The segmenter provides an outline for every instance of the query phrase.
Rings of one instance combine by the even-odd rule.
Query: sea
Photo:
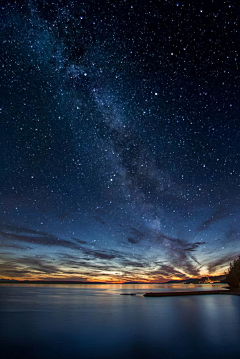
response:
[[[0,284],[0,353],[1,359],[95,359],[123,358],[128,359],[148,359],[161,358],[165,359],[240,358],[240,296],[230,295],[215,295],[176,297],[144,297],[143,293],[150,292],[223,289],[226,285],[222,284],[189,285],[181,284],[159,284],[73,285],[60,285]],[[123,296],[122,293],[136,293],[136,296]]]

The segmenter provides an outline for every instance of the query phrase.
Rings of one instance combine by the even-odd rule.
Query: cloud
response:
[[[72,237],[72,239],[80,244],[87,244],[87,242],[83,240],[77,239],[79,238]]]
[[[42,257],[37,258],[27,257],[26,256],[18,260],[18,264],[21,264],[28,267],[33,271],[50,274],[58,273],[62,270],[59,269],[58,265],[54,265],[53,266],[52,261],[50,263]]]
[[[191,252],[195,251],[201,246],[206,244],[207,243],[203,241],[201,242],[187,243],[186,246],[187,247],[183,250],[187,251],[191,251]]]
[[[209,273],[211,273],[217,270],[217,269],[227,267],[225,266],[230,264],[230,262],[231,262],[239,256],[235,253],[234,254],[232,253],[233,254],[229,254],[222,256],[222,257],[215,260],[209,263],[208,266]]]
[[[69,278],[69,275],[75,275],[73,276],[84,275],[92,275],[96,276],[96,274],[100,275],[105,272],[112,271],[113,266],[108,266],[104,265],[88,263],[87,261],[77,259],[77,257],[65,255],[62,255],[65,260],[61,262],[58,258],[55,265],[52,258],[46,258],[40,255],[35,257],[25,256],[4,260],[0,265],[0,271],[3,276],[12,277],[21,277],[21,274],[30,277],[40,276],[42,278],[43,275],[47,275],[46,280],[50,276],[55,276],[55,278],[62,277]],[[76,257],[76,260],[72,259]]]
[[[145,239],[148,243],[150,242],[156,246],[156,251],[158,251],[158,245],[164,254],[169,264],[169,268],[177,268],[188,275],[198,276],[201,264],[193,254],[195,252],[202,246],[207,243],[203,241],[199,241],[190,243],[185,240],[167,235],[162,232],[145,227],[140,230],[131,226],[131,236],[127,237],[128,242],[132,244],[137,245]],[[181,276],[183,275],[181,272]]]
[[[0,270],[2,274],[3,275],[13,277],[19,276],[20,277],[24,274],[32,275],[45,274],[56,274],[61,272],[57,265],[53,265],[53,264],[48,262],[47,260],[40,256],[35,258],[27,256],[22,256],[24,257],[19,257],[15,259],[10,259],[3,261],[0,265]]]
[[[121,264],[125,267],[129,267],[127,266],[132,267],[141,268],[145,268],[150,264],[148,263],[143,263],[141,262],[128,259],[123,259],[121,262]]]
[[[210,216],[210,218],[203,222],[197,229],[197,231],[202,231],[206,229],[213,224],[225,218],[229,213],[229,209],[226,207],[221,207]]]
[[[136,273],[143,274],[143,268],[146,273],[157,264],[141,256],[137,258],[127,253],[117,251],[112,249],[104,250],[86,247],[87,242],[74,237],[72,239],[75,243],[55,236],[46,232],[34,230],[18,226],[0,226],[0,236],[6,240],[35,244],[44,246],[63,247],[77,250],[78,255],[66,254],[59,254],[56,258],[57,262],[53,264],[53,259],[47,261],[42,258],[30,258],[24,257],[24,260],[19,260],[19,265],[23,266],[22,270],[30,268],[37,273],[54,274],[58,275],[59,273],[67,275],[78,273],[83,274],[84,270],[90,271],[95,270],[103,274],[110,271],[114,270],[125,274],[133,277]],[[160,245],[159,249],[164,250],[165,256],[169,263],[168,267],[163,263],[158,271],[158,275],[167,276],[167,270],[169,270],[170,275],[175,276],[194,275],[198,275],[199,269],[201,265],[193,255],[201,245],[205,244],[205,242],[196,242],[190,243],[181,239],[169,236],[163,233],[147,228],[140,228],[130,227],[130,231],[131,235],[127,237],[128,242],[135,245],[144,240],[157,246]],[[63,260],[59,260],[59,255],[62,255]],[[6,245],[13,245],[9,241]],[[112,265],[107,265],[109,260]],[[17,266],[16,271],[21,270]],[[72,269],[65,270],[67,267]]]
[[[139,242],[144,239],[144,238],[146,234],[146,231],[145,233],[142,229],[142,231],[134,227],[130,227],[131,237],[133,237],[136,242]]]
[[[228,242],[230,242],[239,241],[240,237],[240,233],[239,229],[231,228],[227,231],[225,231],[225,237]]]
[[[61,246],[67,248],[75,249],[79,249],[79,246],[76,244],[64,239],[61,239],[52,234],[46,232],[33,230],[32,229],[16,226],[2,226],[0,230],[0,236],[7,240],[18,241],[28,243],[35,245],[50,246]]]
[[[194,252],[202,245],[206,244],[206,242],[196,242],[190,243],[182,239],[177,238],[166,235],[162,233],[156,233],[156,240],[161,243],[165,251],[167,256],[168,262],[172,267],[179,269],[188,275],[198,276],[199,274],[200,264],[195,257],[193,257],[190,253]]]
[[[132,244],[137,244],[141,242],[143,240],[147,238],[149,239],[149,233],[152,236],[151,230],[147,229],[149,228],[142,228],[140,231],[139,229],[134,227],[130,227],[130,234],[127,238],[127,241]]]
[[[166,245],[167,246],[172,247],[170,248],[175,249],[188,252],[188,251],[192,252],[195,251],[201,246],[206,244],[207,243],[202,241],[200,242],[196,242],[190,243],[182,239],[177,238],[165,235],[166,234],[160,233],[156,233],[157,240]]]
[[[128,237],[127,239],[129,243],[134,244],[140,243],[139,242],[139,240],[137,239],[131,238],[133,237]]]
[[[151,276],[171,277],[173,277],[173,276],[182,278],[184,276],[182,272],[169,265],[161,265],[159,269],[152,271],[151,270],[148,274]]]
[[[23,246],[16,244],[0,243],[0,247],[3,248],[8,248],[16,250],[28,250],[32,249],[31,247],[27,246]]]
[[[0,236],[6,240],[16,241],[38,245],[44,246],[63,247],[73,249],[79,251],[88,257],[87,259],[85,256],[85,260],[97,259],[100,260],[112,260],[118,258],[123,258],[122,254],[118,253],[117,251],[111,250],[108,251],[104,250],[100,250],[90,249],[82,246],[83,244],[87,244],[87,242],[76,238],[72,239],[78,243],[78,244],[69,241],[55,236],[46,232],[33,230],[32,229],[16,226],[2,226],[0,232]],[[15,245],[10,243],[9,245]]]
[[[90,249],[84,247],[80,247],[81,251],[85,254],[93,258],[105,260],[111,260],[116,258],[117,257],[121,257],[123,256],[119,254],[118,255],[116,251],[101,251]]]

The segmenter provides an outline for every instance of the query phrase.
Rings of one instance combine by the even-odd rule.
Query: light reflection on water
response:
[[[148,298],[141,296],[123,296],[119,294],[129,292],[143,293],[151,291],[202,290],[221,289],[221,285],[183,285],[176,284],[172,285],[32,285],[0,285],[0,319],[2,323],[0,327],[1,349],[4,358],[24,358],[28,359],[56,358],[60,359],[67,358],[153,358],[229,358],[239,354],[240,346],[240,297],[230,295],[190,297]]]

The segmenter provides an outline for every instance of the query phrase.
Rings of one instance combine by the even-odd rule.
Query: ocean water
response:
[[[202,358],[238,358],[240,354],[240,296],[222,295],[216,296],[212,295],[200,296],[157,298],[146,298],[141,295],[148,291],[160,291],[221,289],[223,285],[89,285],[12,285],[1,284],[0,289],[0,355],[2,359],[13,359],[17,358],[32,359],[75,359],[144,358],[148,359],[157,358],[167,359],[172,358],[193,359]],[[138,296],[121,296],[120,293],[136,292]]]

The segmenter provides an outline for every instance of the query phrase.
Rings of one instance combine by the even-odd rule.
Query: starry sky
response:
[[[240,4],[236,1],[222,1],[122,0],[116,1],[72,0],[66,1],[20,0],[3,2],[1,14],[1,54],[0,187],[0,277],[12,279],[46,279],[119,282],[133,281],[162,282],[169,280],[223,274],[229,263],[240,254],[240,85],[239,68]]]

